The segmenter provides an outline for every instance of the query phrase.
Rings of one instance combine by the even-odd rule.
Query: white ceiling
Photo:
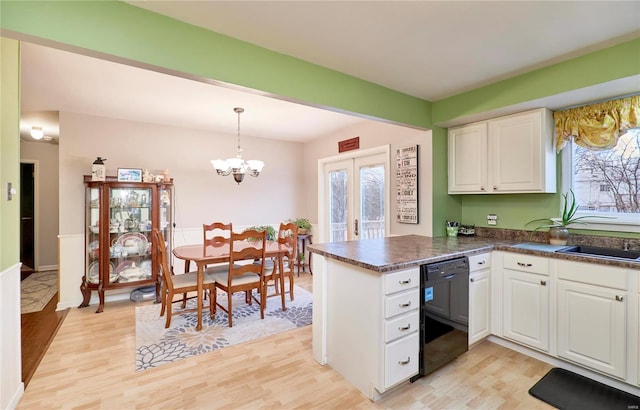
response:
[[[640,1],[634,1],[349,1],[127,1],[134,5],[382,85],[407,94],[434,101],[632,39],[640,36]],[[22,111],[31,114],[30,122],[37,122],[37,113],[44,111],[65,111],[234,133],[237,125],[233,106],[246,108],[241,120],[241,135],[303,141],[339,129],[364,119],[123,65],[25,43],[22,52]],[[640,84],[632,82],[624,85],[620,92],[640,91]],[[25,130],[32,125],[25,120],[23,126]],[[565,98],[562,103],[570,104],[573,100]]]

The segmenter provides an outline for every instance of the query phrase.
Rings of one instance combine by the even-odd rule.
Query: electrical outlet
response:
[[[12,197],[17,194],[17,190],[16,189],[12,187],[12,183],[8,181],[7,186],[7,200],[10,201],[14,198]]]
[[[498,219],[497,215],[493,214],[489,214],[488,216],[487,214],[487,224],[490,225],[497,225],[497,219]]]

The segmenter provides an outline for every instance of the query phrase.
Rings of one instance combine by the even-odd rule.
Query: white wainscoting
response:
[[[20,264],[20,263],[0,272],[0,390],[0,409],[14,409],[23,395],[24,385],[21,380],[21,339]]]

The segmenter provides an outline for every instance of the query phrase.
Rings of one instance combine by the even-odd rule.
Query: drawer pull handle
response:
[[[399,280],[399,284],[402,285],[410,284],[411,283],[411,279],[410,278],[406,280]]]
[[[531,267],[532,265],[531,263],[527,263],[517,262],[517,265],[523,267]]]
[[[399,307],[404,308],[411,306],[411,301],[410,301],[406,303],[401,303],[400,302]]]
[[[401,331],[405,331],[409,330],[411,326],[410,327],[410,323],[405,326],[400,326],[398,329]]]
[[[476,263],[479,265],[483,265],[487,262],[485,261],[480,261]]]
[[[615,300],[618,301],[623,301],[623,296],[616,295]]]
[[[398,364],[401,365],[406,365],[410,363],[410,357],[408,357],[406,361],[398,361]]]
[[[542,286],[546,286],[547,282],[545,281],[540,281],[540,283]]]
[[[474,282],[474,278],[470,278],[470,282]]]

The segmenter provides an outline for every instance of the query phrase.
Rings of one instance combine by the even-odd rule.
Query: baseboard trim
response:
[[[41,265],[36,268],[36,271],[40,272],[49,271],[58,270],[58,265]]]

